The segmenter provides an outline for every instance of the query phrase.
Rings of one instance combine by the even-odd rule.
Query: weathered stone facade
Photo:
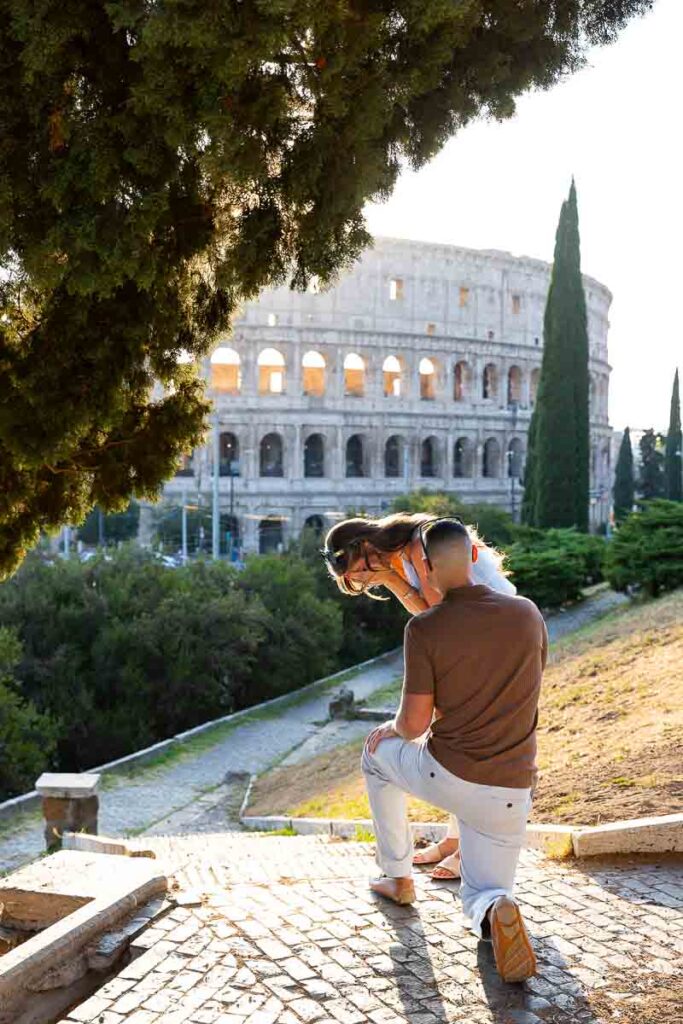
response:
[[[205,369],[220,436],[220,512],[232,511],[243,550],[267,550],[297,535],[307,522],[325,529],[351,508],[380,513],[396,495],[418,487],[455,491],[466,500],[492,502],[519,513],[527,433],[542,356],[544,309],[551,266],[538,260],[498,252],[380,238],[334,289],[296,294],[285,287],[268,290],[245,308],[232,333],[206,362]],[[586,276],[591,382],[592,500],[591,519],[595,528],[609,517],[611,478],[607,343],[610,291]],[[212,437],[165,490],[166,500],[180,501],[183,494],[211,503],[213,445]]]

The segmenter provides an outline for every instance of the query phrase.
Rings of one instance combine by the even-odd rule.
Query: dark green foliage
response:
[[[406,495],[399,496],[392,502],[392,511],[419,512],[424,512],[437,516],[457,515],[468,524],[476,527],[482,538],[488,543],[497,547],[505,547],[515,539],[516,528],[510,514],[495,505],[480,503],[468,503],[463,501],[455,494],[443,492],[432,492],[422,489]]]
[[[245,570],[238,575],[238,591],[259,600],[268,612],[264,643],[259,646],[258,673],[253,680],[250,693],[252,700],[259,700],[298,688],[306,683],[329,674],[337,668],[337,655],[342,639],[342,617],[332,601],[319,599],[314,577],[303,560],[292,556],[265,555],[248,558]]]
[[[613,502],[615,518],[618,523],[633,510],[635,493],[633,459],[629,428],[626,426],[621,442],[615,472],[615,479],[613,491]]]
[[[553,607],[579,598],[584,581],[585,567],[581,557],[561,548],[552,548],[526,549],[513,544],[508,552],[507,565],[519,594],[530,598],[541,608]]]
[[[14,632],[0,626],[0,801],[32,788],[37,777],[49,767],[54,750],[57,730],[56,724],[48,716],[39,713],[32,703],[24,699],[14,672],[21,659],[21,646]]]
[[[137,538],[140,514],[139,503],[132,501],[126,510],[120,513],[106,514],[98,507],[94,508],[78,531],[78,539],[89,545],[112,544]]]
[[[683,436],[681,430],[681,422],[678,368],[676,369],[672,391],[669,426],[666,441],[664,470],[665,480],[665,496],[671,501],[683,501]]]
[[[155,509],[154,544],[162,547],[164,551],[174,554],[182,549],[182,509],[164,502]],[[200,552],[210,553],[212,549],[212,513],[210,507],[191,506],[186,512],[187,522],[188,553],[191,555]],[[230,518],[228,513],[220,513],[220,554],[227,552],[227,532],[230,526]]]
[[[659,499],[643,502],[641,508],[627,517],[616,532],[608,548],[606,563],[606,574],[611,586],[618,590],[624,590],[631,587],[641,588],[651,596],[683,585],[683,503]]]
[[[639,443],[640,455],[640,471],[638,481],[638,490],[640,497],[647,499],[663,497],[665,489],[663,448],[664,442],[662,435],[656,434],[653,429],[648,429],[642,436]]]
[[[389,195],[402,165],[421,166],[454,132],[480,114],[503,118],[514,113],[516,96],[531,88],[545,88],[583,65],[590,45],[610,41],[630,17],[650,8],[652,0],[592,0],[510,4],[508,0],[335,3],[191,0],[173,3],[0,0],[0,574],[9,574],[42,533],[82,520],[96,503],[108,511],[123,511],[132,496],[154,499],[183,454],[202,442],[207,408],[195,365],[177,363],[183,350],[198,360],[227,329],[238,304],[267,284],[287,280],[302,288],[314,274],[324,283],[357,257],[369,240],[362,214],[365,203]]]
[[[539,527],[576,527],[584,531],[588,529],[589,465],[589,412],[588,339],[585,298],[580,268],[580,246],[576,189],[572,181],[569,197],[562,207],[556,238],[553,266],[544,319],[544,349],[536,403],[531,423],[522,513],[525,523]]]

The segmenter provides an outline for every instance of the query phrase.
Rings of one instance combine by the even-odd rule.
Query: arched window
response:
[[[361,477],[365,476],[364,467],[363,439],[360,435],[352,435],[348,440],[346,446],[346,477]]]
[[[400,397],[402,388],[402,368],[399,359],[395,356],[388,356],[383,363],[383,388],[385,397]]]
[[[318,434],[312,434],[306,438],[304,445],[304,477],[324,477],[324,440],[322,435]]]
[[[508,378],[507,401],[508,405],[521,402],[521,387],[522,375],[519,366],[511,366],[508,372]]]
[[[522,465],[523,453],[522,442],[519,438],[515,438],[510,441],[507,451],[507,473],[508,477],[518,479],[522,478]]]
[[[234,433],[228,432],[220,433],[219,446],[219,476],[240,476],[239,451],[239,442]]]
[[[471,440],[465,437],[461,437],[456,440],[454,444],[453,455],[453,476],[457,478],[471,477],[473,468],[473,448]]]
[[[274,395],[283,393],[285,384],[285,359],[279,351],[273,348],[266,348],[260,353],[258,358],[259,380],[259,395]]]
[[[228,394],[238,395],[241,390],[241,363],[239,354],[233,349],[228,347],[219,347],[213,353],[210,360],[211,370],[211,378],[210,383],[213,390]]]
[[[431,478],[437,476],[437,452],[436,439],[433,437],[429,437],[422,441],[421,450],[420,475],[425,478]]]
[[[498,478],[500,475],[500,445],[496,438],[490,438],[484,443],[483,455],[482,476],[489,478]]]
[[[420,398],[423,400],[433,400],[436,396],[436,367],[434,363],[431,359],[425,357],[421,359],[419,366],[420,388]]]
[[[469,396],[470,372],[469,364],[465,361],[460,361],[455,365],[454,372],[454,401],[465,401]]]
[[[352,397],[363,397],[365,392],[365,362],[362,357],[354,353],[350,353],[345,358],[343,366],[344,372],[344,377],[345,395]]]
[[[387,441],[385,447],[385,455],[384,459],[385,467],[385,477],[390,478],[400,478],[403,474],[404,439],[398,435],[392,435]]]
[[[498,384],[497,370],[495,365],[491,363],[486,365],[483,372],[482,385],[482,397],[485,399],[492,399],[497,396]]]
[[[194,453],[182,455],[177,469],[175,475],[182,477],[192,477],[194,474]]]
[[[259,524],[259,554],[265,554],[281,552],[283,550],[284,540],[283,521],[279,518],[273,517],[261,520]]]
[[[326,363],[324,358],[318,351],[309,351],[304,355],[302,360],[303,374],[303,391],[305,395],[321,397],[325,392],[325,373]]]
[[[540,376],[540,368],[536,368],[532,370],[530,377],[530,403],[532,407],[534,406],[536,401]]]
[[[260,444],[260,477],[283,477],[284,473],[283,456],[283,444],[281,436],[276,433],[271,433],[263,437]]]
[[[324,530],[324,523],[322,517],[318,515],[312,515],[307,517],[304,524],[304,529],[312,531],[317,537],[321,536]]]

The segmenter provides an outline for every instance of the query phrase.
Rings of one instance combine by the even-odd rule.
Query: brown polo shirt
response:
[[[526,598],[501,594],[484,585],[462,587],[448,592],[442,603],[408,621],[405,632],[405,692],[419,694],[433,694],[438,717],[433,721],[427,747],[442,766],[465,781],[512,788],[526,788],[535,784],[537,710],[542,673],[547,660],[547,629],[538,608]]]

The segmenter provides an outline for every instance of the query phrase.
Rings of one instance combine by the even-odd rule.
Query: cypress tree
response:
[[[626,427],[621,442],[615,472],[615,481],[613,491],[613,502],[616,521],[621,521],[632,511],[634,502],[634,484],[633,457],[629,427]]]
[[[577,527],[584,531],[588,529],[589,452],[589,412],[588,337],[585,298],[580,268],[580,244],[576,190],[573,180],[569,195],[562,207],[556,237],[553,266],[544,319],[544,349],[536,405],[530,426],[527,466],[528,491],[523,504],[524,522],[540,527]]]
[[[640,458],[640,471],[638,481],[638,489],[640,497],[647,499],[663,497],[665,489],[664,470],[663,439],[661,435],[655,433],[654,429],[650,428],[644,432],[639,442]]]
[[[683,501],[683,476],[682,443],[679,385],[678,369],[676,369],[674,379],[671,401],[669,427],[666,440],[664,473],[665,477],[665,495],[669,500],[678,501]]]

